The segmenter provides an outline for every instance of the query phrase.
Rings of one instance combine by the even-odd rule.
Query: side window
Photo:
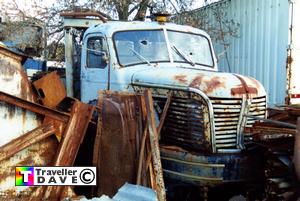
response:
[[[87,44],[87,68],[102,68],[102,69],[106,67],[108,62],[107,47],[105,39],[102,37],[92,37],[88,39]]]

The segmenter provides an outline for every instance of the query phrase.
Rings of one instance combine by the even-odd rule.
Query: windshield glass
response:
[[[133,31],[124,31],[115,33],[113,37],[117,51],[118,60],[121,65],[126,66],[141,63],[148,63],[165,62],[169,62],[169,57],[166,42],[164,35],[163,30],[137,30]]]
[[[206,37],[199,35],[188,33],[173,31],[168,30],[168,36],[170,43],[171,49],[173,50],[172,53],[173,58],[174,62],[187,62],[193,65],[193,64],[197,64],[209,66],[213,66],[213,62],[212,53],[209,43],[208,39]]]
[[[160,62],[170,62],[169,54],[166,41],[163,30],[134,30],[130,31],[124,31],[116,32],[113,36],[113,38],[116,49],[119,64],[122,66],[127,66],[144,63],[150,64]],[[167,30],[167,36],[169,40],[171,54],[174,62],[187,63],[193,66],[197,64],[206,66],[213,67],[214,63],[212,55],[212,51],[210,45],[209,40],[204,36],[196,34]]]

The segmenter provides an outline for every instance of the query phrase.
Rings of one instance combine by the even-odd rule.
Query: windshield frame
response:
[[[122,32],[126,32],[143,31],[162,31],[165,41],[166,41],[166,35],[164,29],[165,28],[158,28],[156,29],[132,29],[117,31],[112,34],[112,39],[115,52],[116,57],[119,65],[122,67],[128,67],[141,64],[149,64],[145,61],[137,62],[136,63],[128,64],[125,65],[121,63],[119,57],[116,43],[115,38],[115,34]],[[171,59],[169,55],[168,45],[167,42],[166,43],[166,48],[168,52],[168,60],[161,60],[153,61],[149,61],[150,64],[163,63],[170,63],[171,61]]]
[[[166,30],[166,34],[168,34],[168,31],[177,32],[187,34],[195,35],[200,36],[206,39],[208,43],[210,51],[211,58],[212,62],[212,65],[210,65],[194,62],[196,66],[197,65],[206,66],[206,67],[213,68],[215,67],[215,62],[213,52],[211,45],[211,43],[208,37],[202,34],[191,32],[177,31],[179,30],[169,29],[167,28]],[[174,58],[172,59],[174,63],[189,63],[186,61],[178,61],[174,60]],[[167,36],[170,44],[173,44],[170,40],[168,36]]]
[[[135,63],[125,65],[121,63],[119,57],[115,39],[115,34],[122,32],[141,31],[162,31],[165,39],[168,53],[169,60],[152,61],[148,61],[152,64],[161,63],[179,63],[191,65],[186,61],[178,61],[174,60],[173,54],[172,52],[171,43],[168,36],[168,31],[177,32],[186,34],[190,34],[200,36],[206,39],[208,43],[211,57],[212,61],[212,65],[203,64],[195,62],[195,66],[198,65],[206,67],[213,69],[215,68],[215,57],[214,57],[212,45],[210,39],[205,35],[200,33],[190,32],[181,31],[173,29],[167,28],[159,28],[155,29],[133,29],[123,30],[117,31],[112,34],[112,40],[114,48],[115,55],[118,63],[121,67],[128,67],[137,65],[142,64],[147,64],[147,62],[143,61]]]

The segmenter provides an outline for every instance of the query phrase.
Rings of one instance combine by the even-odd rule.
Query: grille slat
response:
[[[221,150],[232,148],[237,148],[237,127],[242,105],[242,101],[240,98],[239,100],[235,99],[231,100],[225,99],[212,99],[212,101],[214,112],[215,133],[216,145],[217,149],[223,149]],[[251,100],[251,104],[249,110],[249,115],[263,118],[265,114],[266,106],[266,97],[258,97]],[[248,117],[246,127],[250,127],[254,124],[256,120],[249,118]],[[248,142],[252,140],[251,134],[249,134],[244,136],[244,142]]]
[[[203,107],[205,107],[201,101],[190,98],[190,94],[186,93],[186,98],[172,96],[171,102],[169,106],[164,125],[162,131],[161,137],[163,142],[167,144],[174,144],[184,148],[191,148],[197,150],[203,150],[207,149],[207,144],[210,144],[204,142],[204,120]],[[154,101],[162,108],[164,107],[165,101],[160,98],[155,98],[154,96]]]
[[[236,136],[236,132],[238,131],[234,130],[223,130],[219,131],[215,131],[215,134],[218,135],[232,134],[233,132]]]
[[[184,130],[188,131],[186,130],[196,131],[203,132],[203,128],[201,127],[195,127],[197,126],[191,127],[189,128],[182,124],[176,124],[168,122],[167,121],[166,126],[170,126],[168,127],[179,129]]]
[[[234,134],[230,135],[216,135],[216,139],[218,140],[219,139],[232,138],[236,138],[236,135]]]

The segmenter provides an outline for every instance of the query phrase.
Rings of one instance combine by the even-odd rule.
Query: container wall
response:
[[[51,162],[55,152],[57,149],[57,141],[53,138],[47,138],[22,150],[9,158],[4,160],[0,160],[0,186],[0,200],[28,200],[28,196],[30,196],[36,187],[24,186],[15,186],[15,166],[43,166],[47,165]],[[21,64],[23,58],[0,45],[0,91],[32,102],[36,102],[35,94],[32,92],[30,83],[24,70]],[[13,105],[0,101],[0,147],[11,142],[13,140],[41,125],[41,119],[36,114]]]
[[[289,92],[290,96],[290,103],[293,104],[300,104],[300,85],[299,83],[300,67],[300,23],[299,25],[300,14],[299,9],[300,11],[300,1],[296,0],[290,7],[290,12],[293,14],[291,15],[292,31],[290,36],[291,42],[291,47],[290,45],[291,51],[290,70],[291,76]]]
[[[219,55],[219,70],[228,72],[237,73],[253,77],[259,80],[264,86],[268,94],[269,103],[274,104],[283,104],[285,99],[287,86],[286,75],[286,68],[287,50],[289,42],[288,36],[289,34],[289,0],[224,0],[206,7],[192,11],[191,16],[198,18],[199,27],[205,29],[212,37],[216,54]],[[224,44],[228,44],[226,54],[224,54]],[[180,22],[184,23],[181,17]],[[203,18],[207,15],[207,19]],[[221,19],[216,16],[221,16]],[[224,38],[222,36],[222,30]]]

